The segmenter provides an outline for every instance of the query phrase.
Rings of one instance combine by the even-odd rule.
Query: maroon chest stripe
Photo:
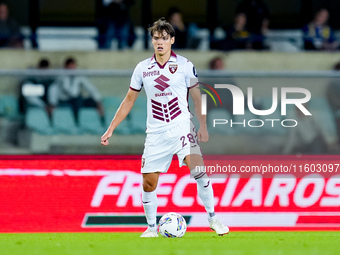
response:
[[[178,102],[176,102],[170,106],[169,109],[170,110],[171,110],[175,107],[178,106]]]
[[[172,120],[177,117],[177,116],[181,114],[181,113],[180,109],[178,112],[171,117],[171,121]]]
[[[156,114],[160,116],[163,116],[163,114],[164,113],[160,112],[154,110],[152,111],[155,115]]]
[[[181,108],[177,107],[169,113],[171,114],[169,115],[173,115],[176,111],[181,110],[179,109]]]
[[[162,104],[152,99],[151,98],[151,102],[156,105],[162,107]]]
[[[177,96],[176,98],[175,98],[168,102],[168,105],[170,105],[178,100]]]
[[[161,112],[162,112],[162,108],[158,107],[154,105],[153,104],[152,108]]]
[[[162,118],[156,115],[153,115],[154,118],[159,120],[164,121],[164,118]]]

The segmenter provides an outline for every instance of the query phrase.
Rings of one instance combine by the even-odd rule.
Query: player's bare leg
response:
[[[210,180],[206,174],[206,173],[201,171],[197,171],[196,167],[200,167],[205,166],[201,155],[193,154],[194,155],[189,155],[185,157],[184,161],[189,168],[191,172],[191,176],[196,180],[197,184],[197,188],[198,194],[203,203],[208,214],[209,225],[212,230],[216,231],[217,234],[221,236],[229,232],[229,228],[223,225],[220,220],[216,217],[214,209],[214,198],[212,186]]]
[[[155,173],[144,173],[143,176],[143,182],[142,201],[148,225],[148,229],[140,236],[142,237],[158,237],[156,218],[157,210],[157,201],[156,188],[158,183],[159,173],[159,172]]]

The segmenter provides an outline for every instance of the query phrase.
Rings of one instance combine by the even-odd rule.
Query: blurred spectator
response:
[[[20,86],[19,99],[19,107],[21,112],[24,114],[29,107],[38,107],[45,108],[48,112],[49,108],[47,101],[47,98],[49,87],[53,82],[53,77],[39,76],[38,77],[30,78],[23,81]],[[44,58],[38,62],[37,69],[42,70],[46,70],[50,68],[50,63],[48,59]]]
[[[330,105],[336,122],[337,130],[338,137],[340,138],[340,78],[333,78],[330,83],[327,90],[327,95],[328,101]],[[339,62],[334,65],[334,71],[340,71],[340,62]]]
[[[173,27],[175,31],[175,41],[173,45],[171,46],[175,49],[182,49],[187,47],[187,30],[184,24],[182,14],[178,8],[174,7],[173,7],[168,10],[168,20],[169,22]]]
[[[263,49],[265,48],[263,43],[264,37],[268,29],[269,25],[269,10],[266,3],[262,0],[242,0],[238,5],[236,9],[236,13],[243,13],[246,15],[247,25],[247,29],[252,35],[252,47],[255,49]]]
[[[197,32],[198,28],[196,24],[192,23],[186,25],[183,20],[183,15],[181,11],[176,7],[171,7],[168,11],[167,15],[169,23],[172,25],[175,31],[175,41],[172,47],[175,49],[182,49],[186,48],[195,49],[197,48],[200,42],[200,40],[197,36]]]
[[[337,141],[331,135],[325,127],[325,123],[320,123],[312,116],[305,116],[297,107],[294,118],[298,123],[298,125],[289,129],[288,138],[283,149],[283,154],[295,154],[299,153],[306,154],[325,154],[335,150]]]
[[[5,2],[0,2],[0,47],[4,47],[21,48],[23,47],[23,37],[20,32],[20,27],[16,20],[11,17],[10,18],[8,6]]]
[[[52,108],[60,106],[67,106],[71,107],[74,113],[77,118],[78,110],[82,107],[96,107],[100,115],[103,116],[104,112],[100,94],[96,87],[85,77],[81,76],[67,75],[69,76],[60,77],[56,82],[51,85],[48,96],[48,101]],[[68,70],[73,70],[77,68],[77,61],[71,57],[66,60],[64,64],[64,68]]]
[[[226,89],[223,89],[215,88],[215,90],[221,98],[222,106],[225,109],[232,113],[233,105],[233,97],[230,90]],[[206,84],[207,84],[214,88],[215,84],[231,84],[237,86],[235,81],[232,77],[224,78],[216,78],[210,77],[208,78],[201,78],[200,81],[202,81],[202,85],[203,89]],[[209,68],[210,70],[218,72],[226,70],[226,66],[225,62],[223,58],[219,56],[216,56],[209,61]],[[212,99],[211,100],[208,96],[207,102],[207,106],[208,112],[211,110],[216,108],[216,106]]]
[[[220,57],[216,57],[212,59],[209,62],[209,69],[212,70],[223,70],[225,69],[225,65],[224,60]]]
[[[130,21],[129,14],[130,5],[134,4],[134,0],[97,0],[97,24],[99,33],[98,42],[98,47],[101,49],[110,49],[112,40],[115,38],[118,40],[118,49],[121,50],[127,48],[133,44],[134,37],[133,28]]]
[[[329,14],[328,10],[324,9],[320,9],[315,15],[314,20],[307,24],[303,27],[304,39],[304,46],[306,50],[333,50],[337,49],[339,45],[337,41],[331,28],[327,24],[329,18]]]
[[[332,108],[332,109],[336,116],[340,117],[340,78],[334,78],[331,82],[328,88],[327,92],[328,100]],[[339,62],[334,65],[334,71],[340,71],[340,62]]]
[[[236,13],[234,24],[227,28],[226,31],[226,35],[227,35],[224,47],[224,50],[243,49],[251,49],[252,45],[251,41],[252,39],[251,34],[247,29],[246,24],[247,26],[247,18],[245,14],[243,13],[238,13],[237,15]]]

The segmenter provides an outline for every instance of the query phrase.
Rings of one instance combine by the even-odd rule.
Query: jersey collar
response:
[[[168,62],[177,62],[177,56],[172,50],[171,53],[169,60],[163,65],[161,65],[156,61],[155,54],[153,54],[153,55],[150,62],[152,64],[158,64],[158,65],[162,70]]]

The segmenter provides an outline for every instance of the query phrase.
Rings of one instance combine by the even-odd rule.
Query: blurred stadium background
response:
[[[108,48],[99,47],[100,1],[90,0],[12,0],[7,2],[11,15],[20,25],[21,47],[4,47],[0,49],[0,172],[2,210],[0,214],[4,224],[0,224],[0,232],[89,231],[98,231],[126,223],[134,228],[144,223],[140,201],[139,167],[145,136],[145,95],[143,91],[129,116],[116,131],[109,147],[100,146],[100,137],[106,129],[128,88],[132,71],[138,62],[151,56],[153,52],[146,29],[154,21],[167,14],[170,7],[177,7],[182,13],[184,23],[190,31],[192,41],[182,48],[174,51],[192,61],[205,83],[213,85],[217,80],[235,84],[245,91],[247,87],[253,87],[256,105],[267,109],[270,105],[272,87],[303,87],[311,91],[312,99],[309,106],[318,127],[311,131],[319,139],[316,143],[303,148],[286,148],[290,133],[281,127],[257,129],[247,128],[209,128],[212,142],[202,145],[203,154],[240,155],[263,155],[263,159],[251,156],[249,160],[278,159],[267,155],[291,154],[284,160],[296,160],[300,153],[333,155],[331,163],[336,163],[338,152],[338,121],[340,117],[336,103],[340,76],[334,67],[340,60],[340,50],[305,50],[305,37],[302,27],[313,19],[315,13],[321,8],[327,8],[329,12],[329,24],[334,30],[335,41],[340,41],[340,2],[328,0],[265,0],[269,13],[269,27],[261,37],[261,49],[232,49],[218,46],[227,36],[225,27],[233,23],[236,10],[240,0],[182,0],[133,0],[129,10],[131,36],[128,47],[120,49],[117,39],[113,39]],[[237,183],[225,177],[215,179],[219,211],[226,213],[223,219],[233,227],[259,227],[266,228],[295,227],[334,228],[339,227],[339,184],[336,178],[322,177],[307,182],[292,175],[285,185],[290,191],[286,198],[279,195],[280,183],[267,179],[255,184],[249,178]],[[31,84],[33,79],[56,79],[67,76],[85,76],[98,90],[104,110],[102,116],[93,108],[81,107],[75,116],[69,107],[57,107],[50,115],[44,107],[29,107],[22,109],[23,84]],[[192,226],[203,228],[204,217],[199,212],[203,210],[194,196],[195,188],[188,177],[174,164],[169,176],[163,178],[163,200],[159,213],[166,212],[171,208],[193,218]],[[232,119],[228,109],[209,109],[208,118]],[[78,70],[66,70],[62,67],[69,56],[77,60]],[[49,60],[51,68],[43,70],[36,68],[41,59]],[[210,61],[219,57],[223,65],[211,71]],[[42,96],[41,91],[26,86],[25,94]],[[316,156],[305,161],[317,159],[328,165],[327,157]],[[132,220],[127,223],[120,217],[127,214],[132,215]],[[253,212],[261,212],[255,222],[248,219],[254,216]],[[279,108],[271,117],[281,119]],[[180,201],[185,195],[192,196],[189,200]],[[26,224],[41,219],[42,224]],[[247,118],[256,119],[261,117],[247,114]],[[170,195],[177,190],[178,199]],[[296,114],[291,109],[289,117]],[[51,196],[55,198],[54,203],[50,203]],[[265,200],[267,194],[275,194]],[[31,180],[35,187],[29,185]],[[232,194],[223,196],[224,192]]]
[[[255,94],[257,102],[265,106],[270,95],[273,82],[279,88],[288,84],[297,84],[291,78],[297,79],[301,87],[306,86],[313,91],[314,105],[321,104],[326,107],[319,109],[327,122],[323,128],[330,132],[328,142],[337,140],[336,118],[335,111],[329,103],[327,92],[330,82],[337,79],[337,73],[330,72],[339,60],[339,51],[304,50],[304,35],[301,28],[310,21],[319,8],[327,8],[329,12],[329,24],[335,31],[336,40],[339,40],[337,30],[340,26],[336,1],[265,1],[269,11],[269,28],[263,36],[263,50],[228,49],[218,50],[215,42],[225,38],[227,32],[223,28],[232,24],[237,7],[241,1],[232,0],[226,1],[169,1],[165,2],[146,0],[130,1],[130,21],[133,38],[130,46],[123,50],[118,50],[118,39],[113,39],[110,47],[105,49],[98,47],[99,32],[97,27],[101,12],[98,6],[102,1],[87,0],[80,3],[76,1],[24,1],[16,0],[8,2],[10,14],[20,25],[20,30],[23,37],[23,49],[4,48],[0,50],[1,58],[0,116],[1,140],[0,153],[5,154],[77,154],[81,148],[81,154],[138,154],[142,151],[145,123],[133,116],[143,117],[139,113],[145,106],[145,101],[141,98],[125,123],[117,132],[116,144],[120,147],[102,148],[98,143],[98,136],[102,133],[127,90],[131,73],[137,63],[153,54],[146,28],[161,15],[166,17],[170,8],[175,6],[181,11],[184,23],[187,27],[193,29],[191,36],[196,41],[176,51],[192,61],[198,70],[201,77],[206,77],[208,85],[214,72],[207,71],[211,60],[218,56],[225,62],[217,76],[227,78],[243,89],[253,84],[262,92]],[[38,118],[40,122],[30,121],[37,113],[24,114],[20,100],[20,85],[23,81],[39,76],[56,78],[65,75],[62,69],[64,60],[70,56],[76,59],[79,67],[77,74],[87,76],[101,94],[105,113],[96,123],[91,123],[92,127],[86,127],[86,121],[79,123],[71,116],[62,128],[54,127],[53,118]],[[257,146],[246,150],[233,146],[227,147],[221,153],[279,154],[284,152],[280,139],[274,147],[270,145],[261,151]],[[238,141],[248,135],[252,136],[252,129],[245,129],[239,132],[231,132],[232,138]],[[41,71],[34,69],[42,58],[49,60],[51,69]],[[274,135],[280,134],[282,141],[289,135],[279,130]],[[211,132],[230,134],[225,130],[210,129]],[[211,148],[206,148],[206,153],[217,153]],[[272,72],[270,80],[265,72]],[[320,152],[329,154],[329,149]],[[225,117],[229,113],[218,113]]]

